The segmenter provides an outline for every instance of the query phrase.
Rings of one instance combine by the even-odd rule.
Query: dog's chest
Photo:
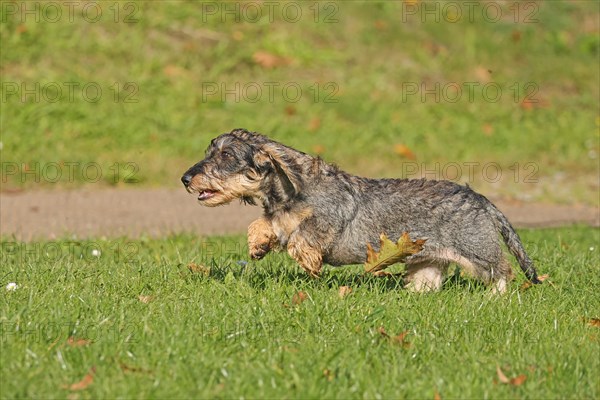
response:
[[[272,216],[271,223],[274,231],[281,246],[286,246],[289,239],[292,234],[299,229],[301,223],[312,215],[312,210],[308,208],[299,211],[283,212],[278,213]]]

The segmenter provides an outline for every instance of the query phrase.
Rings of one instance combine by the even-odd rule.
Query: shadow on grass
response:
[[[191,279],[210,280],[225,284],[235,281],[244,282],[255,289],[264,290],[276,283],[303,288],[320,288],[337,289],[343,286],[366,289],[381,292],[404,290],[405,282],[402,272],[393,272],[387,275],[379,276],[364,273],[361,266],[353,266],[335,267],[324,265],[320,279],[311,278],[298,266],[285,257],[280,255],[263,261],[253,262],[245,262],[233,258],[224,260],[211,260],[208,273],[201,274],[192,272],[185,268],[184,274]],[[488,288],[482,282],[462,276],[458,267],[443,281],[442,291],[454,288],[463,291],[476,292]]]

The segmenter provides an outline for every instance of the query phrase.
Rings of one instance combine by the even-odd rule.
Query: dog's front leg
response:
[[[311,243],[299,233],[295,233],[290,238],[287,245],[288,252],[312,278],[318,278],[319,276],[322,265],[322,254],[321,250]]]
[[[257,260],[261,259],[271,250],[277,246],[277,237],[274,232],[271,223],[262,217],[252,222],[248,228],[248,248],[250,257]]]

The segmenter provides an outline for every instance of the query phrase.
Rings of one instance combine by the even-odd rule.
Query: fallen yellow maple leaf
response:
[[[397,243],[392,242],[383,232],[380,236],[380,245],[379,252],[375,252],[371,245],[367,242],[367,259],[365,263],[365,273],[373,273],[382,270],[391,265],[396,263],[403,262],[407,257],[415,254],[421,251],[427,239],[419,239],[412,241],[409,235],[406,231],[398,240]]]

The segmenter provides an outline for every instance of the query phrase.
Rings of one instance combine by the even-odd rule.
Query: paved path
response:
[[[26,191],[15,193],[0,193],[0,235],[27,241],[40,238],[53,239],[73,235],[79,238],[105,236],[109,237],[120,236],[137,237],[141,235],[160,236],[171,233],[192,232],[202,235],[244,233],[249,223],[260,215],[260,207],[244,206],[237,203],[215,208],[200,207],[194,197],[181,189],[135,189],[74,190],[68,191]],[[581,223],[599,227],[600,223],[600,212],[598,208],[586,206],[572,206],[507,202],[492,199],[516,227],[550,227]]]

